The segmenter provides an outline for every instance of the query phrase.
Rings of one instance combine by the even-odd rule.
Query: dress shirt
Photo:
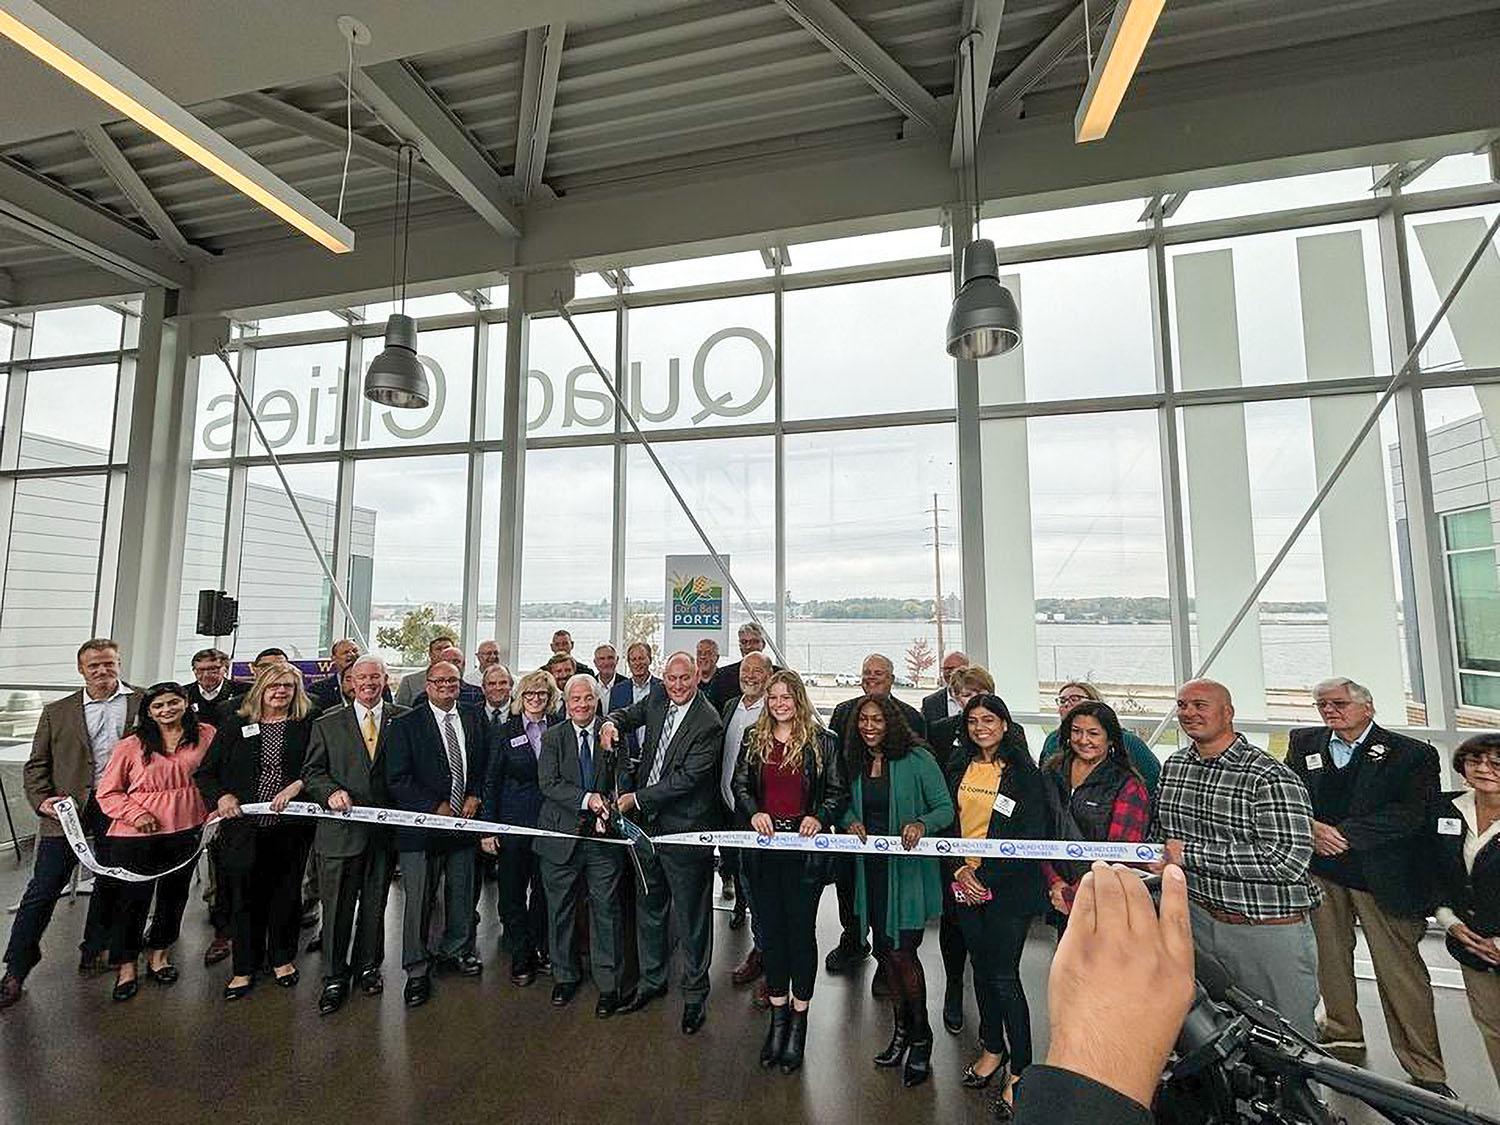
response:
[[[652,687],[652,683],[649,676],[644,684],[631,679],[632,693],[632,703],[636,703],[647,697],[650,693]]]
[[[460,775],[456,780],[456,788],[461,790],[466,786],[467,754],[466,739],[461,716],[456,705],[449,711],[444,711],[429,702],[429,707],[432,712],[438,727],[441,742],[446,757],[446,745],[445,722],[447,717],[451,715],[453,727],[456,733],[459,750],[459,769]]]
[[[960,715],[963,711],[963,707],[950,692],[945,695],[945,699],[947,711],[947,716],[951,718]]]
[[[1353,742],[1347,742],[1335,732],[1331,731],[1328,746],[1330,757],[1337,768],[1342,769],[1348,766],[1357,747],[1367,739],[1373,727],[1373,720]]]
[[[227,684],[227,680],[221,680],[219,686],[211,693],[204,691],[200,685],[199,690],[200,699],[206,703],[212,703],[217,701],[223,693]]]
[[[355,713],[356,725],[363,731],[366,715],[371,716],[378,732],[382,721],[383,701],[377,702],[374,707],[367,707],[355,699],[353,706]],[[462,745],[462,737],[460,733],[460,742]]]
[[[494,726],[497,721],[502,721],[508,710],[507,705],[503,704],[498,707],[492,707],[487,701],[484,706],[484,716],[487,726]]]
[[[591,780],[597,780],[596,766],[598,749],[597,741],[592,730],[573,723],[572,725],[579,748],[580,766],[582,761],[583,743],[584,736],[589,736],[590,771],[594,776]],[[588,809],[589,803],[588,799],[592,792],[596,791],[596,787],[591,784],[586,788],[581,801],[580,808],[584,810]]]
[[[753,704],[746,705],[742,697],[730,717],[726,730],[722,759],[720,786],[721,796],[728,808],[733,809],[735,805],[731,783],[741,749],[745,731],[757,721],[764,709],[765,697],[763,696]]]
[[[1475,861],[1479,853],[1500,835],[1500,819],[1495,820],[1483,834],[1478,831],[1478,815],[1475,792],[1468,790],[1453,800],[1453,805],[1465,822],[1467,829],[1463,845],[1462,856],[1466,871],[1472,874]],[[1436,921],[1446,930],[1461,919],[1448,906],[1439,906],[1435,912]]]
[[[524,730],[534,755],[539,760],[543,735],[547,728],[546,722],[540,719],[535,720],[523,717]]]
[[[94,785],[97,787],[108,764],[111,752],[122,736],[126,724],[128,691],[123,682],[118,682],[114,694],[96,701],[84,693],[84,716],[91,747]]]
[[[1163,766],[1155,838],[1182,840],[1190,898],[1208,907],[1257,919],[1284,917],[1314,908],[1322,898],[1307,875],[1312,853],[1312,812],[1306,788],[1290,769],[1239,737],[1216,757],[1204,757],[1191,745],[1174,753]]]
[[[607,682],[602,677],[598,677],[603,696],[606,702],[613,687],[616,683],[620,682],[621,678],[618,673]]]

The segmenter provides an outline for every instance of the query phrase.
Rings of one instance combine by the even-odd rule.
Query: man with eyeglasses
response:
[[[1374,722],[1375,706],[1369,690],[1344,676],[1316,684],[1313,693],[1323,726],[1291,731],[1287,762],[1306,786],[1314,810],[1312,876],[1323,895],[1312,915],[1318,951],[1318,982],[1325,1009],[1319,1042],[1331,1051],[1359,1056],[1365,1050],[1354,971],[1355,919],[1365,935],[1393,1050],[1415,1084],[1448,1097],[1429,974],[1419,949],[1433,901],[1429,865],[1431,812],[1439,792],[1439,758],[1433,746],[1386,730]]]

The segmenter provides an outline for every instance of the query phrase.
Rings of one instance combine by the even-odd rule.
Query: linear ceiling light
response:
[[[1088,83],[1075,118],[1075,140],[1079,144],[1104,138],[1112,124],[1165,4],[1165,0],[1119,0],[1097,57],[1093,63]]]
[[[271,172],[33,0],[0,0],[0,34],[4,35],[289,224],[337,254],[352,251],[355,233]]]

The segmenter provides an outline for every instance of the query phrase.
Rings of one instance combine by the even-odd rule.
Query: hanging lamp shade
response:
[[[366,374],[364,394],[367,399],[385,406],[406,409],[426,408],[430,400],[427,375],[416,354],[417,332],[414,319],[398,313],[389,317],[385,333],[385,348],[373,361]]]
[[[999,281],[996,252],[993,242],[987,239],[977,239],[964,247],[962,263],[962,284],[952,306],[947,328],[947,353],[956,359],[971,360],[1002,354],[1015,348],[1021,341],[1020,313],[1013,296]]]

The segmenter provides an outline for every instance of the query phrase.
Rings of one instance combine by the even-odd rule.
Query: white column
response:
[[[1188,407],[1184,412],[1182,432],[1185,454],[1199,659],[1215,643],[1257,581],[1244,410],[1240,403]],[[1179,383],[1182,390],[1241,385],[1241,377],[1232,252],[1226,249],[1179,255],[1173,261],[1179,347]],[[1264,718],[1266,703],[1258,609],[1251,609],[1206,674],[1230,687],[1238,713],[1247,718]]]
[[[1500,366],[1500,253],[1492,241],[1450,308],[1447,320],[1466,368]],[[1447,294],[1488,227],[1485,219],[1477,217],[1422,224],[1415,233],[1440,298]],[[1492,440],[1500,440],[1500,386],[1479,383],[1473,387]]]
[[[1396,592],[1390,549],[1390,520],[1379,428],[1369,434],[1318,512],[1332,656],[1330,675],[1347,675],[1368,687],[1390,722],[1406,720],[1401,646],[1395,607]],[[1304,346],[1309,381],[1374,376],[1362,233],[1352,230],[1301,237],[1296,241]],[[1316,472],[1320,488],[1374,405],[1375,394],[1313,398],[1310,403]]]
[[[980,456],[983,514],[983,539],[989,669],[995,679],[997,692],[1016,711],[1033,711],[1039,709],[1035,588],[1032,555],[1028,432],[1025,418],[989,419],[980,424]],[[981,403],[1019,402],[1025,400],[1024,311],[1022,307],[1023,343],[1010,353],[978,362]],[[1022,308],[1021,278],[1013,275],[1000,278]]]

